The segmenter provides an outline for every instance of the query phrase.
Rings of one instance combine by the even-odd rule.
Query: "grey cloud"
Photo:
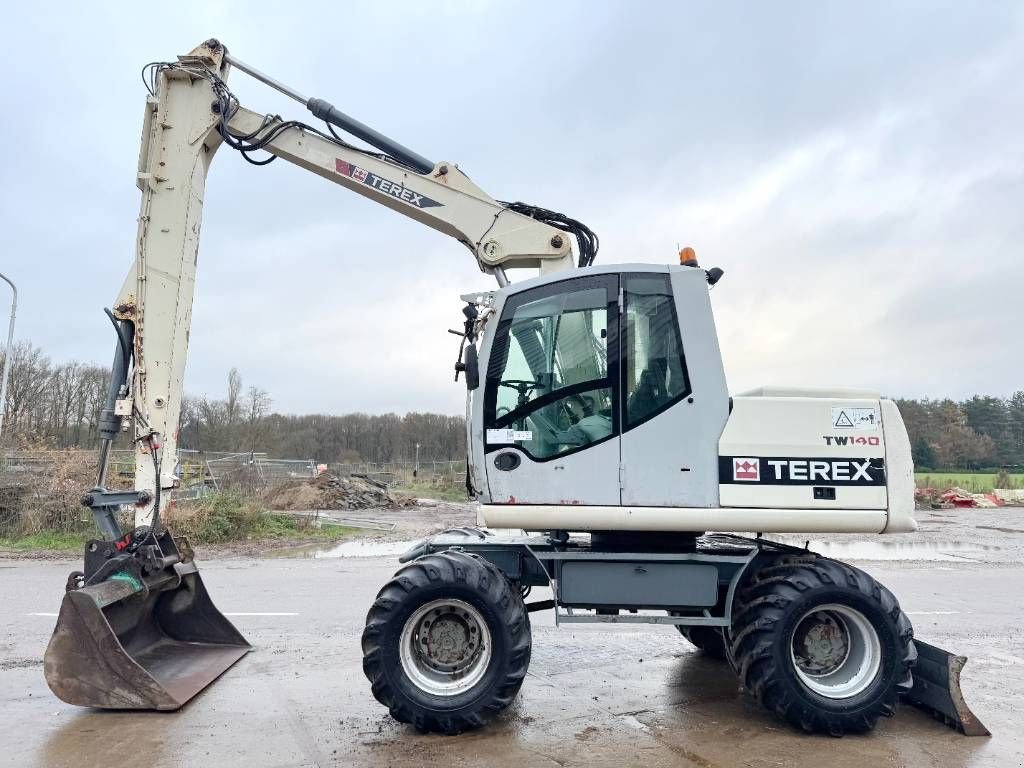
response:
[[[134,176],[143,92],[138,70],[147,60],[169,58],[215,33],[241,57],[308,92],[323,96],[430,157],[455,161],[489,192],[503,199],[524,199],[580,217],[603,236],[602,261],[671,261],[676,241],[696,245],[704,262],[728,269],[714,298],[732,385],[736,390],[771,380],[874,386],[894,394],[1005,392],[1023,386],[1021,366],[991,360],[1019,347],[1020,312],[1013,287],[1024,284],[1021,251],[1024,100],[1018,84],[1024,49],[1024,12],[1014,3],[885,4],[553,3],[312,4],[295,14],[278,5],[229,7],[179,2],[167,16],[89,5],[54,14],[26,5],[8,11],[9,38],[0,54],[5,77],[0,223],[7,237],[0,264],[23,288],[19,331],[60,359],[108,360],[111,340],[99,307],[110,302],[130,264],[138,202]],[[210,171],[188,381],[189,391],[216,394],[231,364],[272,394],[283,411],[462,409],[462,390],[450,382],[454,349],[445,329],[458,321],[457,293],[488,284],[462,246],[281,162],[255,169],[224,149]],[[232,85],[252,108],[301,117],[301,107],[238,75]],[[976,363],[933,369],[924,353],[937,337],[944,354]],[[836,288],[851,279],[869,286],[853,296]],[[753,318],[771,331],[749,333]]]

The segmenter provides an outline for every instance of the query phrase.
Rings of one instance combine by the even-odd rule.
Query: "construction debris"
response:
[[[943,489],[926,487],[915,489],[915,500],[918,509],[977,508],[994,508],[1006,506],[1024,506],[1024,489],[995,489],[989,493],[976,493],[957,487]]]
[[[954,507],[992,508],[1001,506],[1002,502],[993,494],[988,494],[972,493],[960,488],[952,488],[941,495],[941,499]]]
[[[264,501],[271,509],[286,510],[347,510],[381,508],[399,508],[417,505],[415,499],[391,491],[384,484],[356,475],[342,477],[323,471],[317,477],[300,481],[290,481],[272,488],[264,497]]]
[[[998,500],[1007,505],[1024,506],[1024,489],[994,489],[993,494]]]

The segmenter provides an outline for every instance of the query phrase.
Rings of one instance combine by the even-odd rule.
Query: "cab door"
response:
[[[485,463],[491,501],[496,504],[568,504],[619,505],[619,352],[618,275],[598,274],[554,282],[511,295],[505,300],[490,352],[484,392],[484,435]]]
[[[679,266],[666,272],[626,273],[622,276],[623,315],[622,330],[623,427],[621,440],[622,480],[622,504],[638,506],[713,507],[718,505],[718,441],[728,417],[729,401],[704,270]]]

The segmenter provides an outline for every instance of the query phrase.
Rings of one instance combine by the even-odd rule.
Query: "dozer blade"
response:
[[[965,701],[960,685],[960,674],[968,658],[949,653],[939,648],[915,639],[918,656],[917,662],[913,669],[913,688],[904,696],[908,702],[926,711],[967,736],[988,736],[990,732],[970,709]]]
[[[142,577],[141,572],[128,569],[114,573],[106,581],[66,592],[44,660],[46,681],[55,695],[69,704],[99,708],[173,710],[181,707],[252,649],[245,639],[212,604],[193,562],[174,564],[156,578]]]

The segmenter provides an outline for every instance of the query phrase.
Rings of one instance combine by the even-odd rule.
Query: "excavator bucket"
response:
[[[161,537],[163,556],[152,569],[135,557],[113,557],[96,572],[103,578],[76,588],[73,582],[82,575],[73,573],[44,660],[47,683],[56,696],[70,704],[97,708],[175,710],[181,707],[251,650],[251,646],[211,602],[190,553],[183,563],[168,533]],[[86,557],[87,571],[90,563],[89,547],[98,544],[110,548],[110,542],[89,542]]]
[[[960,674],[968,658],[949,653],[939,648],[915,639],[918,656],[913,672],[914,686],[904,697],[908,702],[926,711],[967,736],[988,736],[990,732],[970,709],[965,700],[960,685]]]

